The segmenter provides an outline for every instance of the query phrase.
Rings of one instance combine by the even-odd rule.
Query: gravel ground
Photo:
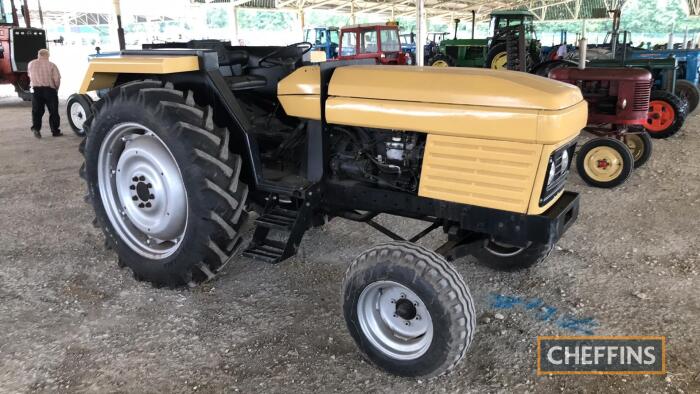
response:
[[[275,267],[240,257],[215,281],[194,290],[164,290],[134,280],[128,270],[117,268],[115,254],[103,249],[103,236],[91,226],[92,211],[83,201],[85,187],[76,174],[82,160],[77,150],[79,142],[63,119],[65,137],[34,139],[29,132],[30,106],[13,98],[0,99],[0,281],[0,392],[329,392],[333,391],[452,392],[700,392],[700,232],[700,159],[700,121],[693,117],[679,136],[655,143],[653,159],[623,186],[614,190],[590,189],[574,174],[568,187],[583,194],[580,217],[545,263],[523,272],[497,273],[466,259],[455,262],[475,298],[479,323],[473,344],[464,361],[452,375],[429,381],[394,378],[363,362],[345,328],[339,305],[339,286],[346,266],[357,253],[387,238],[363,225],[338,219],[306,234],[300,255]],[[668,376],[572,376],[538,377],[535,373],[535,342],[538,335],[666,335],[668,339]],[[415,222],[384,216],[381,220],[404,234],[415,232]],[[434,248],[441,242],[438,236],[424,239],[423,245]]]

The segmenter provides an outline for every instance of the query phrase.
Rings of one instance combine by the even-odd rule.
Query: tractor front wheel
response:
[[[588,184],[595,187],[606,188],[612,188],[624,183],[627,178],[631,175],[634,167],[634,158],[632,153],[628,147],[622,142],[618,140],[610,138],[595,138],[585,143],[578,152],[577,161],[577,170],[582,179]]]
[[[645,128],[649,133],[652,138],[666,138],[673,135],[680,130],[685,120],[686,114],[686,109],[682,100],[673,94],[665,91],[657,90],[653,90],[650,99],[647,121],[645,124]]]
[[[638,168],[645,164],[650,158],[652,151],[652,139],[646,131],[641,131],[643,132],[626,134],[623,137],[623,141],[630,151],[634,159],[634,168]]]
[[[66,108],[68,120],[71,128],[77,136],[85,136],[85,132],[84,125],[87,119],[91,114],[93,101],[90,96],[83,94],[71,94],[68,100]]]
[[[507,243],[498,241],[490,237],[482,242],[478,242],[472,245],[470,254],[474,256],[478,262],[496,270],[509,271],[528,268],[545,260],[548,256],[553,248],[553,244],[546,244],[532,243],[524,247],[515,246]]]
[[[683,99],[687,102],[687,114],[692,114],[697,108],[700,101],[700,91],[696,85],[691,82],[687,80],[677,80],[675,87],[675,95]]]
[[[506,70],[508,57],[505,43],[500,43],[493,46],[488,52],[486,60],[486,68],[501,70]]]
[[[247,216],[244,211],[248,188],[238,180],[242,165],[241,157],[229,152],[229,130],[214,126],[212,107],[196,105],[192,93],[174,89],[172,84],[150,80],[130,82],[111,90],[101,102],[89,124],[90,130],[81,146],[85,159],[79,174],[87,181],[88,199],[96,213],[96,223],[103,231],[107,246],[116,250],[121,265],[129,266],[137,279],[171,287],[194,284],[212,278],[234,254],[240,244],[240,230]]]
[[[463,358],[473,338],[475,323],[474,302],[461,276],[445,259],[434,252],[408,242],[393,242],[374,247],[361,254],[350,264],[343,281],[343,310],[348,329],[356,344],[367,360],[387,372],[401,376],[430,378],[445,374],[452,370]]]
[[[455,64],[454,60],[450,57],[446,55],[442,54],[438,54],[430,59],[429,61],[429,65],[433,67],[453,67],[456,65]]]

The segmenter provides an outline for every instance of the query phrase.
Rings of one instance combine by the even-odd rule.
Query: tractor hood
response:
[[[559,110],[574,106],[584,99],[577,87],[525,73],[512,71],[497,71],[487,69],[463,68],[362,66],[339,67],[334,73],[329,89],[329,96],[348,97],[444,104],[539,110]]]
[[[577,87],[525,73],[482,69],[393,66],[372,66],[355,65],[336,67],[328,84],[328,97],[321,103],[320,70],[318,66],[301,67],[278,84],[278,97],[288,115],[311,119],[321,119],[323,105],[326,123],[373,128],[415,131],[448,136],[477,138],[541,144],[556,144],[575,137],[587,123],[587,105]]]

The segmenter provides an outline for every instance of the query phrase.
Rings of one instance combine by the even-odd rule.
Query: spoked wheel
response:
[[[578,153],[577,160],[577,170],[582,179],[588,184],[592,186],[604,188],[610,188],[615,187],[623,183],[632,173],[634,166],[634,158],[628,147],[621,141],[609,138],[596,138],[587,142],[583,145]]]
[[[477,260],[480,263],[497,270],[509,271],[527,268],[544,261],[549,255],[553,247],[553,244],[530,243],[525,246],[516,246],[503,241],[492,238],[488,238],[481,242],[476,242],[470,246],[471,253]]]
[[[623,141],[627,146],[632,154],[634,161],[634,168],[638,168],[645,164],[650,158],[652,151],[652,139],[646,131],[641,131],[643,132],[626,134],[623,137]]]
[[[67,107],[66,107],[69,124],[76,135],[81,136],[85,136],[84,124],[88,117],[91,113],[91,109],[93,102],[90,96],[82,94],[72,94],[67,101]]]
[[[473,338],[475,320],[474,305],[469,291],[462,278],[445,259],[431,251],[407,242],[393,242],[372,248],[356,258],[347,270],[343,283],[343,310],[348,328],[359,349],[368,360],[380,368],[396,375],[415,377],[434,377],[449,372],[461,361]]]
[[[90,130],[80,147],[86,159],[79,173],[87,182],[90,202],[96,214],[96,224],[103,230],[107,246],[116,249],[120,263],[131,268],[136,278],[158,285],[177,286],[196,283],[213,277],[236,251],[241,242],[239,232],[247,217],[244,209],[248,188],[238,179],[242,165],[241,158],[229,152],[229,130],[214,126],[212,108],[195,106],[191,91],[186,94],[158,81],[134,81],[114,89],[100,102],[96,114],[85,123]]]
[[[644,127],[649,133],[652,138],[666,138],[671,136],[681,129],[685,119],[686,113],[684,109],[684,103],[676,96],[666,91],[654,90],[651,94],[647,121]]]

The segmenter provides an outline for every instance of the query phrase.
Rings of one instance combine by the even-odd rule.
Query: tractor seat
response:
[[[249,67],[249,53],[245,50],[228,50],[221,58],[220,64],[223,68],[225,78],[231,90],[237,91],[253,89],[263,87],[267,85],[267,80],[264,76],[256,75],[246,75],[245,72]]]
[[[246,90],[264,87],[267,85],[267,80],[265,77],[257,75],[242,75],[240,76],[231,76],[225,78],[231,90],[236,91]]]

